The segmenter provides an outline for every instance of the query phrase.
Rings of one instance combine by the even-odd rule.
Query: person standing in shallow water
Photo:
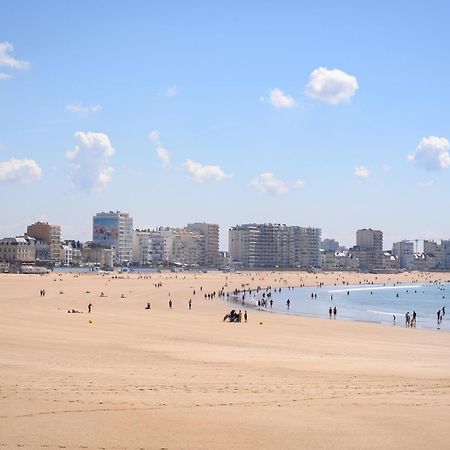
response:
[[[336,305],[333,309],[333,314],[335,319],[337,315],[337,310]]]
[[[331,306],[329,309],[329,318],[331,319],[332,318],[333,310]]]
[[[286,303],[287,310],[288,309],[290,309],[290,300],[288,299]]]

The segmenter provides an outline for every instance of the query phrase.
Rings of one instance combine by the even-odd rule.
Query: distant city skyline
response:
[[[3,2],[4,18],[0,34],[0,194],[6,208],[0,221],[0,236],[22,235],[27,225],[39,220],[61,225],[62,239],[92,239],[92,217],[99,211],[120,210],[133,216],[135,228],[176,227],[195,222],[217,223],[220,227],[220,249],[228,249],[227,234],[231,226],[252,223],[276,223],[322,228],[322,238],[333,238],[348,247],[354,245],[356,230],[369,227],[383,231],[385,249],[404,239],[450,239],[450,214],[447,195],[450,190],[450,112],[446,101],[450,96],[450,42],[447,36],[450,5],[444,1],[396,3],[386,2],[301,5],[297,2],[267,3],[256,2],[217,4],[172,2],[160,3],[137,1],[130,6],[120,2],[64,3],[45,1],[36,6],[20,0]]]

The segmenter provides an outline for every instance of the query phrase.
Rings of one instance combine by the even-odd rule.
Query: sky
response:
[[[92,239],[92,216],[99,211],[120,210],[132,214],[135,228],[178,227],[197,220],[220,224],[222,249],[227,249],[227,229],[237,224],[271,222],[322,228],[322,236],[336,239],[348,247],[355,244],[355,230],[370,227],[383,230],[385,248],[402,239],[450,239],[450,105],[450,40],[448,36],[449,1],[352,1],[334,2],[266,1],[190,2],[112,1],[79,2],[2,0],[0,12],[0,198],[3,204],[0,225],[0,237],[24,234],[27,224],[40,220],[61,224],[63,239]]]

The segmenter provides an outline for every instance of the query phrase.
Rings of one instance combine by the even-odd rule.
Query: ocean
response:
[[[417,313],[416,324],[418,328],[450,329],[450,310],[447,310],[447,305],[450,298],[450,284],[387,285],[350,285],[311,287],[281,288],[281,292],[277,289],[272,291],[273,306],[268,301],[266,307],[262,306],[261,309],[277,312],[318,317],[329,318],[329,307],[336,307],[337,311],[336,320],[344,319],[394,325],[394,315],[396,326],[405,326],[405,316],[407,311],[412,315],[413,311]],[[246,305],[257,307],[258,300],[263,300],[263,291],[257,293],[253,290],[250,297],[247,293],[245,301]],[[437,310],[441,311],[444,306],[447,314],[439,324],[437,320]],[[287,310],[286,301],[290,299],[290,308]],[[242,303],[242,293],[238,302]]]

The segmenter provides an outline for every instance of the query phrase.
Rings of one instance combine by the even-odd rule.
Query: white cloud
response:
[[[0,164],[0,182],[5,181],[16,181],[31,182],[36,180],[40,178],[42,174],[42,170],[39,166],[34,160],[30,159],[20,159],[12,158],[8,161],[2,162]]]
[[[355,176],[363,180],[364,180],[368,179],[370,175],[370,171],[365,167],[364,166],[360,166],[356,168],[355,169],[355,173],[354,171]]]
[[[450,144],[448,140],[443,137],[430,136],[422,138],[413,154],[408,155],[408,159],[415,162],[420,167],[430,170],[446,169],[450,167],[450,153],[449,155]]]
[[[430,179],[432,180],[423,181],[419,182],[419,186],[425,188],[427,188],[433,185],[434,184],[434,180]]]
[[[265,193],[271,193],[280,194],[284,193],[288,191],[288,189],[283,181],[275,178],[273,174],[269,172],[264,172],[257,177],[251,181],[251,185],[258,190]]]
[[[164,148],[160,146],[158,146],[156,150],[157,156],[160,161],[162,166],[164,167],[168,167],[170,164],[170,155],[169,151]]]
[[[80,102],[76,102],[71,104],[66,105],[66,110],[73,113],[77,114],[81,116],[88,116],[89,114],[101,111],[101,106],[97,104],[98,105],[84,105]]]
[[[169,87],[166,92],[166,96],[170,98],[176,96],[178,93],[178,89],[176,85]]]
[[[73,149],[66,152],[66,157],[71,163],[71,171],[70,176],[73,183],[76,186],[89,191],[100,191],[111,181],[113,169],[109,162],[115,151],[108,136],[104,133],[84,132],[76,132],[74,135],[79,144]]]
[[[149,137],[150,141],[158,143],[160,139],[160,135],[158,130],[154,130],[150,132]]]
[[[21,61],[16,59],[9,54],[10,52],[14,51],[13,45],[6,41],[0,43],[0,66],[5,66],[14,69],[27,69],[30,67],[30,63],[25,61]]]
[[[359,86],[356,77],[348,74],[338,69],[330,70],[324,67],[319,67],[310,73],[309,81],[305,88],[305,92],[308,96],[327,103],[336,104],[349,100],[356,92]]]
[[[294,184],[294,188],[300,189],[304,188],[305,184],[305,181],[303,180],[297,180]]]
[[[193,160],[188,159],[185,163],[185,167],[193,180],[200,183],[206,181],[221,181],[227,178],[231,178],[231,175],[225,173],[221,167],[217,165],[206,165],[192,161]]]
[[[296,106],[296,103],[294,99],[290,96],[286,94],[281,90],[277,88],[276,88],[270,91],[270,101],[271,105],[275,107],[275,108],[282,109],[292,108]]]
[[[4,73],[2,73],[0,71],[0,80],[6,80],[12,78],[12,75]]]

